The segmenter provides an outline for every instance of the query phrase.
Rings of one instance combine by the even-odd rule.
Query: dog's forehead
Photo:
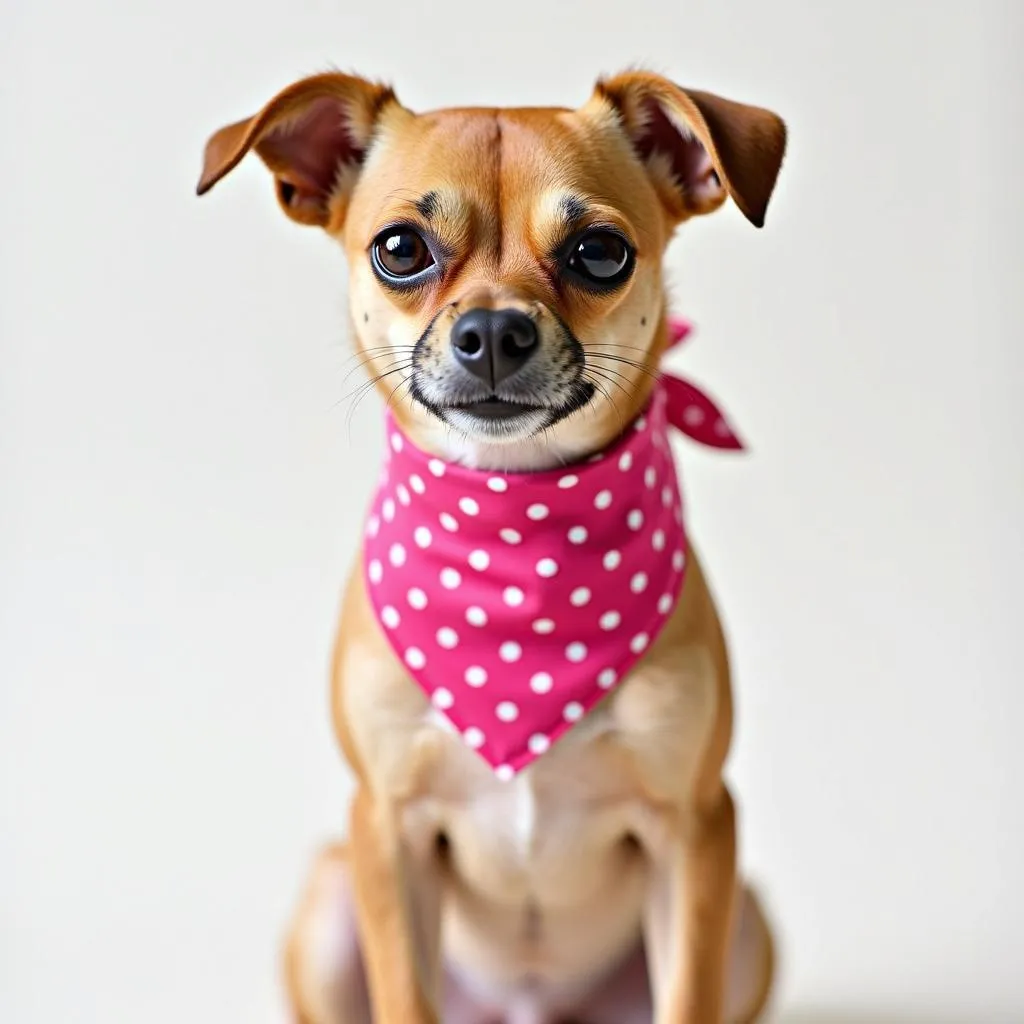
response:
[[[399,207],[415,207],[427,219],[436,218],[454,225],[482,213],[486,219],[514,220],[537,229],[571,218],[573,203],[588,201],[618,207],[629,220],[648,221],[657,205],[640,166],[614,119],[584,116],[581,112],[552,106],[548,108],[452,108],[416,115],[382,128],[365,174],[359,211],[375,219],[400,214]]]

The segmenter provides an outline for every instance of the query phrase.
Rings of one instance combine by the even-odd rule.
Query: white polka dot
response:
[[[443,476],[445,472],[445,464],[440,460],[435,458],[430,460],[428,463],[428,468],[432,475],[439,478]]]
[[[418,526],[414,532],[414,541],[418,547],[425,548],[429,546],[432,540],[432,535],[429,529],[425,526]]]
[[[653,466],[649,466],[645,471],[644,478],[644,483],[648,489],[653,489],[657,480],[657,473]]]
[[[487,487],[493,492],[498,493],[502,493],[506,492],[508,488],[508,484],[505,479],[498,477],[492,477],[487,480]]]
[[[597,678],[598,684],[602,689],[608,689],[613,686],[617,679],[617,674],[615,670],[611,668],[606,668],[599,673]]]
[[[556,627],[554,621],[548,618],[541,618],[536,620],[532,623],[532,627],[535,633],[542,635],[546,635],[552,633]]]
[[[662,503],[666,508],[671,506],[673,496],[671,487],[667,484],[662,490]]]
[[[411,497],[407,488],[402,484],[398,484],[396,487],[396,492],[399,500],[402,505],[406,506],[410,505]]]
[[[546,735],[538,733],[533,735],[529,738],[528,745],[530,752],[538,756],[546,752],[550,746],[550,740]]]
[[[562,489],[569,489],[575,486],[579,480],[578,476],[571,474],[567,474],[559,479],[558,483],[558,487]]]
[[[666,614],[672,609],[673,599],[671,594],[666,593],[660,596],[657,607],[660,614]]]
[[[684,410],[683,417],[685,423],[690,426],[697,426],[704,422],[705,416],[703,409],[695,405],[690,405]]]
[[[455,569],[451,567],[445,567],[440,574],[440,581],[443,587],[447,589],[456,589],[461,583],[461,574]]]
[[[553,678],[549,673],[543,672],[538,672],[531,677],[529,684],[532,691],[538,695],[542,695],[550,692],[553,686]]]
[[[513,586],[509,586],[504,589],[503,594],[503,599],[505,603],[511,607],[517,607],[523,603],[524,597],[524,593],[520,588]]]
[[[540,521],[546,518],[549,514],[549,510],[547,506],[541,503],[536,503],[529,506],[526,511],[527,517],[534,521]]]
[[[371,582],[375,584],[379,584],[383,577],[383,566],[379,560],[375,559],[369,563],[368,570],[368,575]]]
[[[713,429],[715,434],[720,437],[725,438],[731,436],[731,431],[727,423],[723,419],[719,417],[715,422]]]
[[[467,622],[471,625],[479,627],[486,626],[488,619],[486,612],[478,606],[470,606],[466,611],[465,615]]]
[[[647,422],[645,416],[640,416],[636,421],[634,427],[637,432],[643,431],[646,427]]]
[[[447,688],[439,687],[432,692],[431,701],[435,707],[441,710],[449,710],[454,704],[454,698],[451,692]]]
[[[563,715],[566,720],[570,722],[577,722],[583,717],[584,709],[582,705],[578,702],[573,701],[568,703],[563,710]]]
[[[627,523],[630,529],[636,531],[640,530],[643,524],[644,520],[643,512],[638,509],[635,509],[630,511],[627,517]]]
[[[507,641],[502,643],[499,649],[499,657],[507,663],[512,663],[518,661],[522,655],[522,648],[520,644],[514,641]]]
[[[633,593],[640,594],[645,590],[648,584],[648,577],[646,573],[642,572],[638,572],[631,578],[630,587]]]
[[[426,608],[428,604],[428,599],[426,594],[421,588],[413,587],[407,592],[407,599],[410,606],[417,610],[422,610]]]
[[[390,522],[394,519],[396,508],[394,501],[389,498],[382,503],[382,515],[385,521]]]
[[[478,727],[472,726],[465,730],[463,734],[463,738],[466,744],[472,749],[476,750],[481,748],[485,741],[485,737],[482,731]]]
[[[516,530],[512,528],[503,528],[498,532],[501,539],[507,543],[513,545],[519,544],[522,540],[522,535]]]
[[[673,569],[678,572],[683,569],[685,562],[685,558],[682,551],[677,550],[673,555],[672,562]]]
[[[458,521],[450,514],[446,512],[442,512],[439,516],[439,520],[443,528],[450,532],[454,532],[458,531],[459,527]]]
[[[379,517],[375,515],[372,515],[367,522],[366,533],[371,538],[376,537],[379,531],[380,523]]]
[[[513,722],[518,718],[519,712],[518,706],[513,701],[502,701],[496,707],[495,712],[498,718],[504,722]]]
[[[396,453],[402,451],[403,447],[403,440],[400,434],[394,433],[391,436],[391,447]]]
[[[616,569],[621,563],[622,557],[620,552],[614,549],[607,552],[604,556],[602,561],[605,569],[610,571]]]
[[[546,578],[550,578],[554,576],[558,573],[559,569],[557,562],[551,558],[543,558],[536,563],[536,570],[539,576]]]
[[[381,609],[381,619],[385,626],[391,629],[395,628],[399,625],[401,620],[398,611],[392,606],[388,605]]]
[[[466,496],[459,499],[458,506],[466,515],[475,516],[478,514],[480,509],[477,501],[470,497]]]
[[[422,495],[426,490],[424,482],[420,476],[416,474],[412,474],[409,479],[409,485],[416,494]]]
[[[501,764],[495,770],[495,775],[498,780],[502,782],[509,782],[515,777],[515,770],[509,764]]]
[[[568,538],[570,542],[577,545],[582,544],[587,540],[588,532],[584,526],[573,526],[568,532]]]
[[[574,588],[570,595],[570,603],[577,607],[584,607],[590,600],[592,595],[590,589],[584,586]]]
[[[666,539],[664,530],[660,529],[656,529],[652,535],[651,541],[653,549],[657,551],[661,551],[664,549]]]
[[[471,552],[468,558],[469,565],[474,569],[480,571],[486,570],[490,564],[490,557],[488,553],[480,548]]]
[[[398,567],[404,565],[407,556],[406,551],[403,545],[399,543],[393,543],[389,550],[389,560],[392,565]]]
[[[475,688],[479,688],[486,684],[488,677],[486,670],[480,666],[472,666],[467,668],[464,677],[467,684]]]
[[[426,663],[426,657],[420,649],[415,647],[410,647],[405,652],[405,662],[411,668],[417,670],[422,669]]]
[[[455,648],[459,642],[459,638],[457,632],[450,627],[442,627],[437,631],[436,636],[437,643],[443,648],[450,650]]]
[[[610,490],[605,489],[601,491],[595,496],[594,505],[598,510],[605,510],[612,504],[613,496]]]
[[[581,662],[587,657],[587,648],[585,644],[577,641],[569,644],[566,648],[565,653],[568,660],[577,663]]]
[[[641,632],[635,636],[630,640],[630,648],[633,653],[637,654],[643,651],[647,646],[649,642],[649,636],[645,633]]]
[[[617,628],[621,621],[621,614],[614,610],[606,611],[600,618],[599,623],[602,629],[609,631]]]
[[[622,453],[618,461],[618,466],[621,471],[627,471],[632,467],[633,461],[633,457],[631,452],[627,451]]]

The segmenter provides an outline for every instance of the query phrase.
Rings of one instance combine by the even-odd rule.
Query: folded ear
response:
[[[274,175],[277,196],[286,213],[299,223],[326,226],[329,221],[339,223],[383,109],[391,103],[398,105],[391,88],[359,78],[332,72],[300,80],[279,93],[255,116],[220,129],[207,142],[197,194],[203,195],[236,166],[249,150],[253,148]]]
[[[777,179],[786,146],[786,128],[779,116],[762,108],[742,104],[703,92],[682,88],[657,74],[628,72],[598,83],[593,101],[612,105],[671,215],[677,220],[717,209],[730,194],[748,220],[758,227],[763,226],[766,210]]]

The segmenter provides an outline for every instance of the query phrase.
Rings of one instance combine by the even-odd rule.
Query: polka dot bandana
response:
[[[643,655],[660,632],[676,604],[685,575],[687,551],[682,500],[668,438],[670,423],[705,445],[737,449],[743,447],[715,405],[691,383],[663,374],[645,411],[613,446],[582,464],[533,474],[488,472],[447,463],[416,448],[387,417],[388,460],[367,520],[363,563],[370,600],[389,643],[433,705],[502,778],[510,778],[545,752],[604,697]],[[689,334],[688,324],[672,321],[670,339],[676,344]]]

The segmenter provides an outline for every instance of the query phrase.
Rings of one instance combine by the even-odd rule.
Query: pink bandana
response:
[[[726,450],[743,446],[714,403],[694,385],[663,372],[645,413],[608,449],[584,463],[557,470],[531,473],[497,473],[470,469],[434,458],[416,448],[388,416],[388,462],[373,502],[366,529],[364,564],[370,600],[386,637],[414,679],[465,740],[504,778],[512,778],[579,721],[629,670],[659,634],[678,599],[687,565],[683,505],[668,439],[669,424],[701,443]],[[692,329],[682,320],[670,320],[671,345],[682,342]]]

